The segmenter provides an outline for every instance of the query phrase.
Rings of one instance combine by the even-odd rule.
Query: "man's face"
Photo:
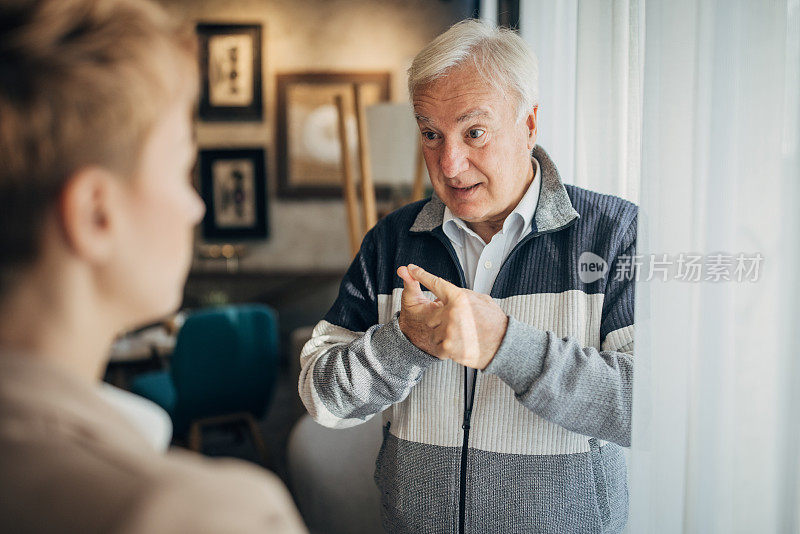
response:
[[[456,216],[470,223],[500,223],[515,208],[533,177],[530,155],[536,140],[536,110],[518,122],[514,99],[506,96],[483,80],[472,67],[460,67],[443,78],[434,81],[416,91],[413,104],[422,137],[423,153],[435,192]]]

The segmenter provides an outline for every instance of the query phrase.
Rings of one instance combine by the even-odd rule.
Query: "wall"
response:
[[[247,146],[263,146],[267,148],[270,231],[270,238],[262,242],[249,242],[247,255],[239,263],[243,270],[266,270],[343,271],[350,261],[344,206],[341,200],[276,200],[275,193],[277,178],[275,142],[275,74],[279,72],[310,70],[388,70],[392,73],[392,101],[407,100],[405,71],[416,53],[428,42],[452,23],[469,15],[472,2],[449,0],[160,0],[169,8],[194,21],[219,22],[260,22],[263,26],[265,119],[263,123],[198,123],[197,132],[199,148]],[[195,270],[208,268],[210,263],[196,260]]]

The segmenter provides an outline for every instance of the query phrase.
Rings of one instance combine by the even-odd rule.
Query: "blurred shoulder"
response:
[[[161,470],[150,472],[145,488],[130,515],[131,519],[125,532],[135,533],[156,532],[219,532],[300,533],[306,530],[289,493],[278,477],[259,467],[237,460],[209,459],[189,452],[175,451],[165,455]]]
[[[92,441],[90,436],[73,436],[74,439],[34,440],[24,437],[9,439],[7,434],[0,437],[0,468],[3,474],[0,484],[0,531],[107,533],[143,534],[156,532],[165,534],[193,532],[222,533],[307,532],[288,492],[277,476],[253,465],[233,460],[211,460],[189,452],[171,452],[165,455],[152,451],[130,451]]]

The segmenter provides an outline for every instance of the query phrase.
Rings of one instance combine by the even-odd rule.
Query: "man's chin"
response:
[[[452,214],[456,217],[466,222],[480,222],[484,217],[483,211],[479,206],[469,205],[457,205],[453,206],[448,206]]]

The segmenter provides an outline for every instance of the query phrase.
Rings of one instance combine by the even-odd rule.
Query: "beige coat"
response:
[[[96,385],[84,382],[48,365],[18,357],[0,357],[0,532],[119,533],[293,533],[306,531],[287,491],[274,475],[239,461],[206,459],[187,452],[158,453],[137,429],[98,395]]]

